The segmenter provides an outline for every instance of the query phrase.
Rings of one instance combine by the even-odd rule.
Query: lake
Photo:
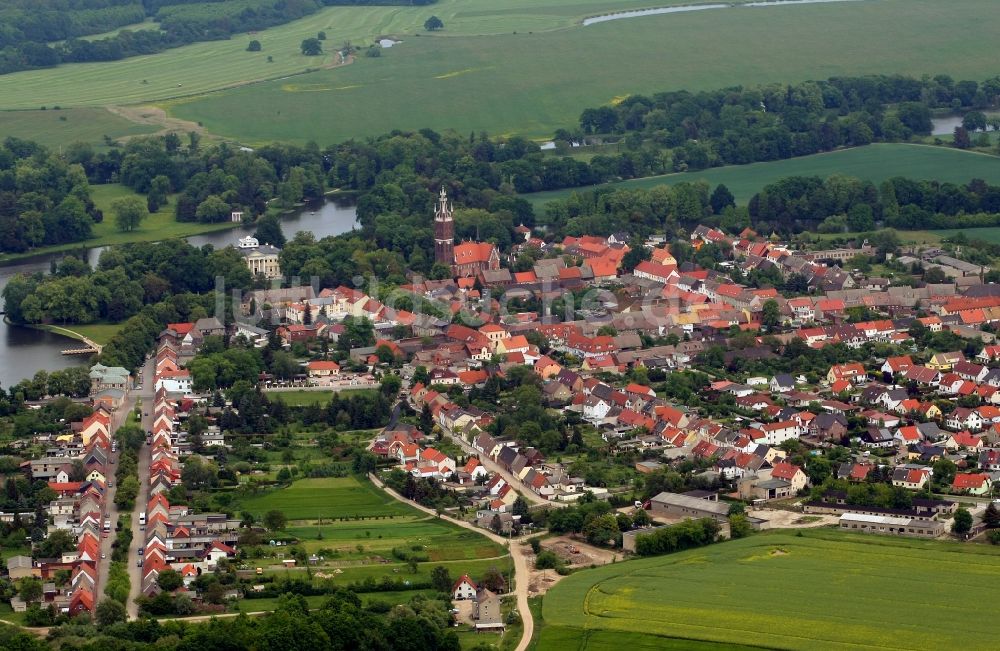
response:
[[[61,356],[61,350],[77,346],[79,342],[69,338],[38,330],[8,324],[0,320],[0,388],[4,389],[34,374],[38,369],[57,370],[85,362],[85,357]],[[356,215],[353,199],[333,198],[309,204],[282,219],[283,231],[289,240],[298,231],[312,232],[317,239],[348,232],[357,226]],[[15,264],[0,267],[0,293],[11,277],[19,273],[49,272],[52,261],[64,257],[61,253],[41,255]],[[253,233],[254,227],[241,227],[185,238],[191,244],[199,247],[208,244],[218,248],[236,244],[239,239]],[[92,265],[96,264],[105,246],[84,249],[86,260]]]

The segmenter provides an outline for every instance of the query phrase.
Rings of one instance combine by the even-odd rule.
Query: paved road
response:
[[[112,549],[112,544],[115,538],[115,528],[118,516],[118,510],[114,500],[118,486],[114,476],[117,466],[120,451],[110,455],[110,462],[107,479],[116,485],[107,489],[104,502],[104,518],[110,521],[112,529],[107,537],[103,537],[103,525],[101,528],[102,534],[100,549],[103,558],[98,560],[97,581],[95,588],[96,601],[100,601],[100,596],[104,591],[111,561]],[[121,407],[112,415],[111,422],[112,440],[117,431],[126,421],[136,402],[136,396],[133,391],[128,396]]]
[[[538,495],[523,485],[521,481],[486,455],[481,454],[462,437],[446,430],[447,435],[460,446],[467,455],[479,457],[480,461],[488,471],[498,474],[522,496],[531,504],[564,507],[565,503],[550,501]]]
[[[529,568],[528,563],[524,550],[524,542],[531,536],[525,536],[511,539],[503,537],[475,526],[465,521],[455,519],[445,515],[440,515],[434,510],[407,499],[403,497],[387,486],[375,475],[369,474],[371,481],[396,499],[426,513],[449,521],[463,528],[474,531],[486,537],[496,543],[507,546],[514,562],[515,592],[518,610],[523,626],[522,638],[514,651],[525,651],[530,643],[533,633],[534,626],[533,617],[528,604]]]
[[[144,544],[145,534],[139,523],[139,516],[145,509],[148,499],[148,477],[151,454],[151,447],[143,444],[138,453],[138,467],[139,491],[131,518],[132,541],[128,554],[127,565],[130,581],[130,592],[126,607],[129,619],[136,619],[138,615],[138,606],[135,600],[141,595],[141,569],[136,565],[139,558],[137,551],[138,547]],[[140,370],[142,390],[132,392],[142,400],[143,415],[141,422],[144,431],[150,431],[152,427],[153,400],[154,396],[153,375],[156,359],[148,361]]]

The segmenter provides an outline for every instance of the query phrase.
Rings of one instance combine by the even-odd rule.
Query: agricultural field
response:
[[[0,140],[12,135],[20,138],[34,141],[53,149],[75,142],[85,142],[98,145],[103,143],[106,136],[114,140],[131,136],[147,134],[157,131],[156,126],[139,124],[99,107],[83,108],[71,108],[55,110],[50,106],[47,110],[34,110],[0,111]]]
[[[778,161],[729,166],[632,180],[610,185],[619,188],[644,188],[703,180],[714,186],[721,183],[726,185],[734,195],[738,203],[745,203],[766,185],[782,178],[794,175],[827,177],[836,174],[879,182],[897,175],[917,179],[932,179],[944,182],[965,183],[977,177],[993,184],[1000,183],[1000,157],[996,156],[942,147],[908,144],[874,144],[867,146]],[[548,201],[566,198],[581,188],[522,194],[538,210]]]
[[[550,137],[555,127],[573,127],[581,110],[637,93],[823,78],[836,74],[897,73],[916,75],[946,73],[957,79],[988,77],[994,64],[991,22],[981,19],[993,6],[992,0],[874,0],[764,8],[731,8],[632,18],[582,26],[583,17],[650,5],[644,0],[505,0],[487,5],[481,0],[443,0],[432,7],[332,7],[295,22],[229,40],[195,44],[151,56],[17,73],[0,77],[0,109],[160,103],[173,117],[204,125],[211,133],[253,144],[277,140],[326,143],[398,129],[433,128]],[[358,55],[350,65],[340,66],[334,49],[347,40],[364,47],[383,35],[403,40],[376,59]],[[304,57],[298,43],[321,30],[329,35],[324,56]],[[432,13],[442,18],[446,29],[430,35],[422,29],[423,21]],[[244,51],[251,37],[262,41],[263,52]],[[658,5],[687,4],[687,0],[666,0]]]
[[[281,510],[289,520],[314,519],[352,518],[356,516],[382,516],[411,515],[413,510],[377,489],[369,482],[361,478],[353,477],[302,479],[294,482],[287,488],[276,489],[260,495],[242,500],[238,509],[260,516],[271,510]]]
[[[235,35],[229,40],[196,43],[157,54],[115,61],[64,65],[57,68],[0,75],[0,109],[37,108],[44,105],[91,106],[148,102],[192,95],[262,80],[297,74],[339,63],[334,51],[346,41],[366,47],[380,37],[426,36],[422,23],[433,13],[447,24],[442,36],[506,34],[515,31],[540,31],[569,27],[584,17],[615,10],[649,6],[644,0],[503,0],[498,7],[473,0],[441,0],[432,7],[373,6],[331,7],[293,22],[256,33]],[[300,53],[300,42],[322,30],[327,33],[324,56],[306,57]],[[250,39],[262,42],[262,52],[246,52]],[[667,0],[659,4],[686,4],[689,0]]]
[[[1000,550],[986,546],[858,535],[818,530],[795,535],[780,531],[657,558],[631,561],[580,572],[563,580],[545,595],[543,606],[544,625],[536,648],[540,651],[570,648],[592,650],[618,648],[735,648],[740,644],[783,649],[907,648],[954,648],[960,635],[963,648],[992,649],[996,643],[987,635],[969,634],[981,629],[980,603],[1000,578]]]
[[[902,0],[884,0],[757,9],[738,8],[651,16],[568,28],[546,33],[518,31],[492,36],[455,35],[448,27],[438,36],[405,39],[378,58],[359,57],[349,66],[165,104],[172,116],[201,123],[211,132],[253,144],[274,140],[330,142],[398,129],[453,129],[460,133],[483,129],[495,134],[517,133],[536,138],[549,138],[556,127],[574,127],[582,108],[603,105],[631,94],[683,88],[693,90],[771,82],[789,82],[835,75],[886,72],[918,75],[945,71],[957,78],[988,76],[993,62],[989,44],[993,29],[974,16],[988,7],[984,0],[963,0],[945,5],[926,0]]]

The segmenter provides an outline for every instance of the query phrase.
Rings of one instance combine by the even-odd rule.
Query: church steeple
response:
[[[435,261],[450,267],[454,262],[454,237],[453,206],[449,201],[444,187],[442,185],[435,209],[434,231],[435,245]]]

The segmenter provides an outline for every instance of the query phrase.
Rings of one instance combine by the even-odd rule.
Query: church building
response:
[[[455,246],[454,239],[453,204],[448,200],[446,190],[442,187],[435,209],[434,229],[435,249],[435,262],[449,266],[454,277],[474,277],[485,271],[495,271],[500,269],[500,258],[496,248],[492,243],[466,241]]]

